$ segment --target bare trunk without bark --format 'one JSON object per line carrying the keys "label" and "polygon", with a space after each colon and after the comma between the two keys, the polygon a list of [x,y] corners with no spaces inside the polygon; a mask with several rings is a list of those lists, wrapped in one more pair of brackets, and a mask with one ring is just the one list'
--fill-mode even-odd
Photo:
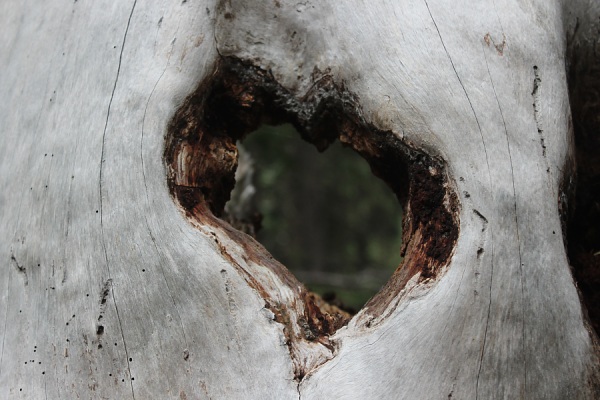
{"label": "bare trunk without bark", "polygon": [[[566,248],[581,250],[566,224],[573,211],[576,174],[591,186],[600,172],[594,146],[598,147],[600,75],[597,59],[600,7],[595,1],[489,0],[477,2],[433,0],[405,1],[248,1],[119,2],[77,1],[3,3],[0,7],[0,128],[0,266],[0,398],[426,399],[458,398],[591,399],[600,396],[597,338],[586,312],[596,316],[589,292],[593,261],[578,255],[581,295],[572,275]],[[321,149],[337,139],[358,151],[397,194],[404,206],[404,261],[380,293],[352,318],[321,303],[255,241],[219,219],[232,187],[237,158],[236,141],[263,122],[292,122],[305,138]],[[576,129],[582,132],[584,147],[575,149]]]}

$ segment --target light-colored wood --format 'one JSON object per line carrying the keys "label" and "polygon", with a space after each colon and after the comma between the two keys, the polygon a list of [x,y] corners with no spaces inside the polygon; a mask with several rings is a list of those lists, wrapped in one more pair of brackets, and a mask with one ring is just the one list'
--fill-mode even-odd
{"label": "light-colored wood", "polygon": [[[558,205],[573,146],[566,76],[567,36],[582,44],[594,40],[600,7],[592,1],[569,2],[524,0],[448,1],[248,1],[116,2],[63,0],[51,2],[6,2],[0,5],[0,188],[0,288],[0,398],[355,399],[493,399],[593,399],[598,386],[598,361],[566,258]],[[285,304],[300,303],[292,283],[285,283],[270,270],[243,259],[242,248],[214,227],[191,224],[169,193],[163,159],[165,135],[173,114],[200,82],[209,79],[221,55],[236,58],[271,71],[276,81],[299,99],[309,90],[315,66],[358,97],[365,121],[445,161],[451,190],[460,196],[460,233],[450,262],[434,281],[411,281],[380,314],[366,308],[331,338],[334,349],[299,341],[291,357],[282,326],[239,270],[248,270]],[[293,375],[301,357],[310,374],[299,383]],[[222,255],[223,246],[241,267]]]}

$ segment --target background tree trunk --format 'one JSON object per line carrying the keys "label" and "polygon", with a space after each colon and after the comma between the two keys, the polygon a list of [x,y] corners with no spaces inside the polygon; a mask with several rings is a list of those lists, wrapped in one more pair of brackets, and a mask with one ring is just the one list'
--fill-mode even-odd
{"label": "background tree trunk", "polygon": [[[0,323],[0,398],[274,398],[436,399],[441,398],[598,398],[597,338],[588,323],[566,258],[562,203],[569,199],[574,171],[574,151],[566,66],[575,57],[581,67],[594,62],[600,8],[594,1],[508,1],[456,2],[435,0],[314,2],[264,1],[103,2],[77,1],[28,2],[0,4],[0,96],[0,228],[1,290]],[[358,150],[404,201],[405,262],[385,288],[340,330],[344,318],[323,308],[261,246],[213,216],[221,211],[235,168],[235,141],[264,119],[292,122],[307,139],[322,147],[336,138]]]}

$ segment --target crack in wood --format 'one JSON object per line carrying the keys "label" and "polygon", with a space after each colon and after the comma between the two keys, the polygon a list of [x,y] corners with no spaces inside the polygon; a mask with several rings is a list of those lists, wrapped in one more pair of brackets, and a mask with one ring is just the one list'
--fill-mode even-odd
{"label": "crack in wood", "polygon": [[[123,54],[133,14],[138,0],[134,0],[132,6],[127,22],[124,33],[119,56],[117,71],[108,106],[104,129],[102,136],[101,154],[100,158],[99,179],[98,183],[99,187],[99,206],[101,238],[106,266],[109,277],[111,276],[104,232],[103,219],[103,209],[102,190],[103,172],[104,156],[107,130],[110,117],[110,112],[117,86],[122,64]],[[113,301],[125,352],[127,368],[131,378],[131,376],[128,351],[123,330],[121,318],[119,314],[116,300],[113,293]],[[130,381],[131,394],[133,399],[135,399],[135,395],[133,386],[133,382]],[[107,301],[105,297],[101,301],[101,305]]]}

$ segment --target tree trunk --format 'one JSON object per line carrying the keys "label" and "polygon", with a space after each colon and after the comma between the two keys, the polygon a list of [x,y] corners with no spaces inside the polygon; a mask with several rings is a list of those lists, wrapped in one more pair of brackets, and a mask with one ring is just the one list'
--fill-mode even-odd
{"label": "tree trunk", "polygon": [[[589,399],[600,397],[597,341],[572,276],[566,250],[568,206],[572,204],[576,162],[569,94],[590,93],[579,109],[592,110],[600,88],[596,54],[600,7],[594,0],[565,1],[503,0],[460,2],[437,0],[296,2],[286,1],[122,2],[74,1],[3,3],[0,7],[0,96],[0,233],[2,301],[0,305],[0,398],[15,398],[412,399],[458,398]],[[404,261],[385,287],[352,320],[321,303],[255,241],[219,219],[232,187],[237,157],[236,141],[263,122],[292,122],[305,138],[321,149],[337,139],[358,151],[397,194],[404,207]],[[590,138],[597,138],[598,120],[587,127]]]}

